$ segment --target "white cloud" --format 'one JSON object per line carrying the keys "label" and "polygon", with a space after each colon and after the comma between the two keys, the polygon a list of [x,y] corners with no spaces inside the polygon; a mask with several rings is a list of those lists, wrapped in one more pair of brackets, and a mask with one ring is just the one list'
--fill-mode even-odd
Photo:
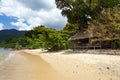
{"label": "white cloud", "polygon": [[24,23],[24,20],[20,20],[20,19],[16,22],[11,22],[12,25],[19,27],[19,30],[30,30],[31,26],[28,25]]}
{"label": "white cloud", "polygon": [[0,30],[2,30],[4,26],[4,24],[0,23]]}
{"label": "white cloud", "polygon": [[30,1],[24,0],[19,0],[20,4],[21,2],[25,7],[30,8],[34,10],[38,10],[42,9],[49,10],[55,7],[55,0],[46,0],[48,1],[44,0],[28,0]]}
{"label": "white cloud", "polygon": [[[55,7],[55,0],[29,0],[31,1],[23,0],[1,0],[0,13],[0,14],[3,13],[8,16],[12,16],[18,18],[18,21],[16,22],[11,22],[12,25],[19,27],[19,30],[27,30],[31,29],[35,26],[40,25],[44,25],[50,27],[59,29],[63,27],[65,26],[63,25],[65,25],[67,21],[66,18],[62,17],[61,12],[60,10]],[[28,23],[24,23],[25,20]],[[44,4],[44,6],[41,5]],[[22,20],[24,21],[21,21]]]}

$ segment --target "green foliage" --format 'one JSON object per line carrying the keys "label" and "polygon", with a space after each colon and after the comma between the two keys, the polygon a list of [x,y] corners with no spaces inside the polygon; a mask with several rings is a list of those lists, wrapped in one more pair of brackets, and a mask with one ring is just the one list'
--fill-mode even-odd
{"label": "green foliage", "polygon": [[58,31],[54,29],[45,27],[46,26],[38,26],[36,27],[32,30],[26,32],[25,35],[27,37],[31,39],[32,40],[31,43],[31,48],[40,48],[50,50],[55,50],[66,49],[70,47],[67,45],[69,45],[68,41],[67,41],[70,35],[65,33],[63,29],[63,31]]}
{"label": "green foliage", "polygon": [[25,48],[34,49],[38,48],[50,50],[57,50],[66,49],[70,48],[70,45],[68,41],[68,38],[72,36],[77,30],[86,28],[91,30],[98,36],[103,39],[117,39],[117,41],[113,42],[118,46],[116,47],[120,47],[120,40],[118,40],[120,37],[120,0],[55,0],[57,7],[58,8],[62,10],[62,15],[67,17],[68,18],[68,22],[64,28],[63,30],[59,31],[56,30],[51,28],[48,28],[44,26],[38,26],[31,30],[27,31],[23,37],[11,39],[7,39],[3,41],[0,41],[0,47],[11,48],[15,48],[20,49]]}
{"label": "green foliage", "polygon": [[73,24],[77,24],[79,28],[85,27],[85,26],[87,23],[88,19],[85,15],[89,14],[89,10],[90,10],[88,6],[85,4],[83,0],[56,0],[56,3],[57,7],[61,9],[62,11],[62,15],[67,17],[68,18],[68,22],[72,23]]}
{"label": "green foliage", "polygon": [[120,0],[55,0],[56,2],[57,8],[61,9],[62,11],[62,15],[67,17],[68,18],[68,22],[72,23],[73,24],[77,24],[80,30],[81,29],[86,28],[88,24],[88,22],[92,19],[96,19],[100,17],[100,15],[104,9],[113,7],[117,5],[118,4],[120,4]]}
{"label": "green foliage", "polygon": [[105,8],[111,8],[119,4],[120,4],[120,0],[101,0],[100,3],[101,6]]}
{"label": "green foliage", "polygon": [[[84,29],[84,28],[92,31],[94,34],[102,39],[108,40],[112,40],[112,39],[116,40],[120,39],[120,0],[55,0],[56,2],[57,8],[61,9],[62,11],[62,15],[67,17],[69,23],[73,24],[77,24],[77,25],[81,31],[82,30]],[[64,30],[65,28],[69,29],[71,28],[65,27]],[[71,27],[72,29],[72,26]]]}
{"label": "green foliage", "polygon": [[93,31],[95,34],[103,39],[120,39],[120,15],[119,11],[120,5],[116,5],[118,6],[114,6],[113,8],[109,8],[105,10],[103,14],[101,15],[102,17],[102,21],[101,19],[99,20],[95,20],[91,21],[90,26],[89,24],[89,28],[93,29],[90,31]]}
{"label": "green foliage", "polygon": [[62,31],[77,31],[78,30],[78,26],[75,24],[73,24],[67,23],[63,29]]}
{"label": "green foliage", "polygon": [[13,38],[11,38],[1,41],[0,46],[0,47],[9,48],[15,48],[16,42],[17,42],[16,38],[12,39]]}
{"label": "green foliage", "polygon": [[120,49],[120,40],[117,40],[116,43],[118,49]]}

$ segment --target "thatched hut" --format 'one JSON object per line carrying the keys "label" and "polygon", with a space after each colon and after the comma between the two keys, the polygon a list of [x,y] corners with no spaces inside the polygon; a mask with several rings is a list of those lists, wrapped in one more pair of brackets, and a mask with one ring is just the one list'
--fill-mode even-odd
{"label": "thatched hut", "polygon": [[105,49],[116,49],[117,47],[116,43],[114,42],[119,41],[120,41],[120,38],[114,38],[106,39],[102,38],[90,31],[84,30],[80,31],[77,31],[76,34],[75,34],[68,39],[71,44],[73,49],[102,49],[100,48]]}
{"label": "thatched hut", "polygon": [[74,49],[89,49],[93,48],[91,49],[101,48],[101,46],[100,42],[94,43],[93,44],[93,40],[97,39],[96,40],[99,38],[95,36],[96,35],[91,32],[83,30],[84,31],[79,31],[74,35],[69,38],[70,43],[71,42],[73,50]]}

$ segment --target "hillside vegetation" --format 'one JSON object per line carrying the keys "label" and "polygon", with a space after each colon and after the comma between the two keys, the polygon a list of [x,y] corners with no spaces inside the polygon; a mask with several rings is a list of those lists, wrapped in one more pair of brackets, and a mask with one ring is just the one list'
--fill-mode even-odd
{"label": "hillside vegetation", "polygon": [[120,0],[55,0],[55,1],[57,8],[61,9],[61,14],[66,17],[67,17],[68,22],[65,27],[61,30],[57,30],[43,26],[37,26],[33,29],[29,31],[26,32],[24,36],[19,38],[5,39],[5,40],[1,42],[0,46],[2,47],[9,48],[15,48],[19,49],[26,48],[32,49],[34,48],[38,48],[50,50],[57,50],[66,49],[70,48],[70,44],[68,41],[69,37],[73,35],[76,31],[81,30],[87,30],[92,31],[102,40],[108,40],[107,43],[112,44],[108,41],[110,40],[114,40],[114,42],[112,42],[118,46],[116,47],[120,49]]}

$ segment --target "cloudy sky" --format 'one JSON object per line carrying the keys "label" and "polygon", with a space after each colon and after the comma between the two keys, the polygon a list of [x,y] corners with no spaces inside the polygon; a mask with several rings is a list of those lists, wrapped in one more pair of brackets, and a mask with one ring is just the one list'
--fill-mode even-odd
{"label": "cloudy sky", "polygon": [[5,29],[11,29],[15,28],[13,29],[24,30],[29,30],[33,28],[35,26],[41,25],[45,25],[45,26],[57,29],[62,29],[66,23],[67,22],[66,18],[61,15],[61,11],[60,10],[56,8],[55,1],[56,0],[0,0],[0,30]]}

